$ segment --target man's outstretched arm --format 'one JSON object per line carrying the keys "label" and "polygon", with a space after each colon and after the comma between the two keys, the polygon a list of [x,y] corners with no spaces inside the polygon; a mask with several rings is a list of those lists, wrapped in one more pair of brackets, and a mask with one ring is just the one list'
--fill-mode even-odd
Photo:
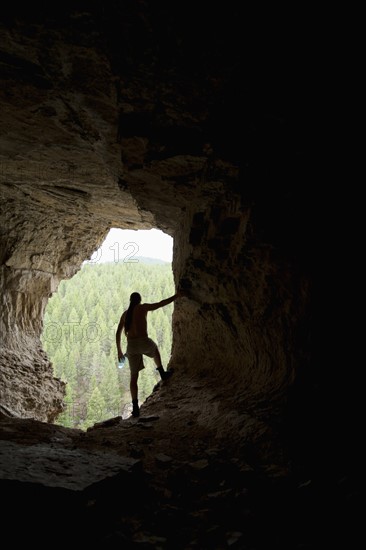
{"label": "man's outstretched arm", "polygon": [[125,312],[121,317],[116,333],[116,342],[117,348],[118,360],[123,357],[123,354],[121,346],[121,336],[124,325],[125,319]]}
{"label": "man's outstretched arm", "polygon": [[171,303],[177,299],[178,298],[184,296],[184,294],[182,291],[178,291],[177,293],[170,297],[166,299],[159,301],[161,302],[146,304],[142,304],[142,308],[143,307],[148,311],[152,311],[158,309],[167,305]]}

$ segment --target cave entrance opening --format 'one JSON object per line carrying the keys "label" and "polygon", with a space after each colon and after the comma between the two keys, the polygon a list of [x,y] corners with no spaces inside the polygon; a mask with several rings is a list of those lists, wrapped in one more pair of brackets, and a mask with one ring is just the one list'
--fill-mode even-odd
{"label": "cave entrance opening", "polygon": [[[129,417],[131,410],[131,399],[129,387],[129,368],[127,360],[123,369],[118,368],[115,339],[116,329],[121,315],[128,306],[130,294],[135,291],[141,294],[143,302],[155,302],[174,294],[174,285],[172,267],[173,238],[156,229],[146,230],[124,230],[112,228],[102,244],[71,279],[61,281],[57,292],[50,298],[45,311],[42,344],[53,366],[54,376],[66,382],[65,410],[56,420],[57,424],[73,428],[85,429],[94,424],[116,416]],[[148,320],[149,336],[158,344],[165,369],[170,359],[172,340],[172,323],[173,303],[151,313]],[[145,368],[139,375],[139,403],[143,402],[152,392],[155,385],[160,379],[152,359],[144,357]],[[122,334],[122,350],[126,350],[126,336]]]}

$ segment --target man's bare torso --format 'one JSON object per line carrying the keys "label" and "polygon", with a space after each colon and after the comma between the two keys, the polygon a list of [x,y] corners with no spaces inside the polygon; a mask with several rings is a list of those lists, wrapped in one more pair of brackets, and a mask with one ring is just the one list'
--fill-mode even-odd
{"label": "man's bare torso", "polygon": [[[131,325],[127,333],[127,338],[130,339],[144,337],[148,337],[147,328],[147,315],[148,311],[143,304],[139,304],[134,307],[132,316],[132,320]],[[126,317],[127,310],[124,314],[124,317]]]}

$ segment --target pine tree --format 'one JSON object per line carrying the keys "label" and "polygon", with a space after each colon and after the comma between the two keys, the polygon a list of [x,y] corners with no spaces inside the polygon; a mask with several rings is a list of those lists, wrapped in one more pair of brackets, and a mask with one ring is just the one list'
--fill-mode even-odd
{"label": "pine tree", "polygon": [[99,422],[105,419],[105,402],[103,397],[97,385],[93,391],[87,405],[87,414],[85,420],[83,424],[84,429],[89,427],[93,425],[97,422]]}
{"label": "pine tree", "polygon": [[66,384],[66,394],[64,400],[64,406],[65,404],[64,410],[58,417],[56,423],[63,426],[73,428],[71,427],[75,427],[74,406],[73,393],[70,384]]}
{"label": "pine tree", "polygon": [[108,417],[118,416],[121,411],[121,393],[119,388],[118,379],[118,369],[115,364],[110,363],[104,368],[101,382],[99,386],[100,390],[105,402],[105,411]]}

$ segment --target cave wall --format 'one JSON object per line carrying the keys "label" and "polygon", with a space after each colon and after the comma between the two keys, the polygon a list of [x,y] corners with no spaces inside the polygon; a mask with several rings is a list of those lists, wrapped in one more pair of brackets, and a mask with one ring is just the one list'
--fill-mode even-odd
{"label": "cave wall", "polygon": [[[234,12],[211,7],[209,26],[206,12],[192,16],[150,2],[121,3],[109,9],[97,5],[81,10],[76,2],[73,10],[44,8],[42,12],[7,13],[2,22],[1,151],[1,230],[2,335],[1,406],[11,414],[52,421],[62,408],[63,383],[52,377],[52,368],[40,346],[43,312],[47,300],[62,278],[72,276],[103,239],[109,228],[160,228],[174,237],[174,279],[188,294],[175,306],[172,363],[187,389],[200,382],[206,395],[194,404],[197,421],[241,441],[269,433],[271,419],[280,418],[287,405],[289,389],[306,372],[310,361],[309,328],[311,285],[310,257],[312,230],[308,223],[311,202],[310,159],[305,163],[307,112],[298,110],[296,73],[292,71],[290,88],[284,76],[288,66],[271,50],[252,47],[242,56],[243,20]],[[286,52],[278,43],[277,54]]]}
{"label": "cave wall", "polygon": [[41,348],[42,317],[47,300],[56,289],[60,280],[72,276],[99,245],[111,226],[130,227],[137,223],[142,227],[150,226],[151,214],[140,214],[132,197],[119,187],[120,161],[119,146],[115,137],[117,112],[115,87],[109,64],[100,52],[95,52],[93,34],[85,45],[77,27],[71,32],[58,30],[56,20],[48,29],[46,21],[40,21],[36,20],[22,20],[12,16],[2,25],[1,150],[1,263],[2,301],[0,328],[2,349],[1,396],[2,407],[10,414],[34,417],[41,420],[53,420],[62,409],[64,384],[52,377],[52,368]]}

